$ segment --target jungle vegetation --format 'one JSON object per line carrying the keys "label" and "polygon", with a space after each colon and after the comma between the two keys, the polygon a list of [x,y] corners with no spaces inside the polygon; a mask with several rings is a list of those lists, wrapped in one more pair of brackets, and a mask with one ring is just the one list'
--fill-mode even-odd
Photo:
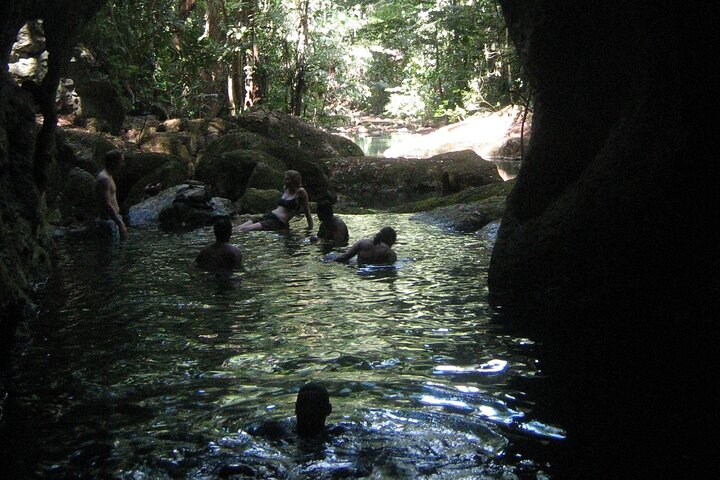
{"label": "jungle vegetation", "polygon": [[443,117],[453,121],[474,113],[526,101],[527,87],[496,0],[111,0],[83,33],[81,43],[93,56],[100,72],[119,87],[131,113],[146,111],[154,105],[173,116],[202,116],[239,113],[255,106],[287,112],[317,123],[337,123],[355,111],[415,120]]}

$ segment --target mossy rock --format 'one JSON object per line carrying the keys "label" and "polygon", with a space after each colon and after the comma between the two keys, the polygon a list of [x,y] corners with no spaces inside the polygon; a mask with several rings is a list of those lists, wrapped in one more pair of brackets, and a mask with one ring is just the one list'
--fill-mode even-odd
{"label": "mossy rock", "polygon": [[362,156],[362,149],[350,140],[341,136],[329,133],[308,124],[297,117],[279,112],[260,110],[246,111],[236,120],[241,129],[259,134],[273,141],[273,145],[291,147],[299,152],[301,157],[316,160],[324,158],[333,157]]}
{"label": "mossy rock", "polygon": [[91,174],[75,166],[69,173],[63,187],[62,192],[58,199],[58,208],[62,217],[62,223],[84,223],[94,218],[97,214],[97,207],[93,192],[95,177]]}
{"label": "mossy rock", "polygon": [[180,131],[176,132],[161,132],[150,135],[144,138],[142,145],[144,151],[175,156],[183,161],[187,168],[188,172],[191,170],[195,163],[195,157],[191,152],[194,148],[195,139],[192,134],[185,132]]}
{"label": "mossy rock", "polygon": [[123,204],[123,211],[128,210],[130,206],[134,205],[146,198],[145,187],[150,184],[155,184],[160,183],[164,189],[178,185],[186,181],[187,177],[184,165],[171,156],[167,161],[154,170],[141,177],[131,188]]}
{"label": "mossy rock", "polygon": [[252,188],[248,188],[240,200],[236,204],[239,212],[244,213],[265,213],[272,210],[277,206],[278,200],[282,194],[280,191],[272,189],[263,190]]}
{"label": "mossy rock", "polygon": [[437,208],[459,204],[465,204],[483,202],[493,209],[494,214],[491,216],[499,215],[497,218],[502,215],[505,199],[515,185],[515,179],[504,182],[495,183],[478,187],[471,187],[457,193],[445,196],[437,196],[423,200],[414,202],[409,202],[389,209],[390,212],[397,213],[413,213],[429,211]]}
{"label": "mossy rock", "polygon": [[[130,198],[130,194],[136,186],[141,183],[143,187],[149,183],[158,183],[153,180],[155,172],[160,172],[162,167],[169,164],[182,177],[179,182],[184,181],[188,176],[184,162],[177,157],[172,155],[160,153],[143,153],[126,154],[120,173],[115,176],[115,180],[117,188],[117,199],[121,206],[128,207],[139,200],[137,194],[133,193],[134,197]],[[173,185],[163,183],[163,187],[166,188]],[[151,177],[149,181],[142,183],[147,177]],[[169,177],[166,181],[171,181]]]}
{"label": "mossy rock", "polygon": [[471,186],[478,186],[503,182],[493,163],[484,160],[472,151],[463,151],[443,154],[427,159],[386,158],[382,157],[353,157],[324,160],[325,166],[330,173],[331,184],[338,193],[351,198],[361,207],[387,209],[411,202],[417,202],[457,192]]}
{"label": "mossy rock", "polygon": [[74,167],[78,167],[94,175],[103,168],[103,156],[109,151],[118,147],[109,141],[105,135],[85,131],[77,129],[68,129],[58,128],[56,137],[57,143],[58,156],[57,160],[62,169],[67,172]]}
{"label": "mossy rock", "polygon": [[271,154],[273,150],[272,142],[258,134],[242,130],[233,131],[221,137],[209,141],[203,154],[198,163],[213,161],[213,157],[219,156],[226,152],[237,150],[256,150]]}
{"label": "mossy rock", "polygon": [[111,82],[104,80],[91,80],[89,81],[79,81],[76,87],[76,91],[80,98],[80,115],[85,118],[96,118],[102,122],[107,122],[110,132],[114,135],[118,135],[122,132],[122,128],[125,116],[125,110],[120,96],[116,88]]}
{"label": "mossy rock", "polygon": [[[195,173],[195,179],[212,186],[213,194],[235,201],[242,197],[257,166],[263,164],[262,168],[268,172],[272,170],[282,171],[282,163],[262,151],[237,149],[210,156],[204,156],[197,166]],[[282,176],[280,181],[267,186],[278,187],[282,185]],[[275,182],[275,177],[268,180]],[[259,183],[261,178],[256,178]]]}
{"label": "mossy rock", "polygon": [[285,172],[284,164],[273,157],[268,156],[264,161],[259,161],[253,170],[247,184],[247,188],[264,189],[274,189],[283,185]]}

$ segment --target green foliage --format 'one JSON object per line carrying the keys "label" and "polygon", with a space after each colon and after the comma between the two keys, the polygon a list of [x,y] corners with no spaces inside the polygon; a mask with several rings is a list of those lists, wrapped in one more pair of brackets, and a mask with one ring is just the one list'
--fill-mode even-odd
{"label": "green foliage", "polygon": [[[81,38],[101,62],[101,71],[123,91],[129,106],[144,110],[155,103],[172,115],[185,116],[207,115],[230,109],[228,79],[236,81],[235,97],[243,97],[243,83],[250,81],[262,88],[262,104],[269,109],[289,110],[293,88],[302,92],[302,115],[320,122],[336,121],[358,110],[417,119],[443,115],[456,120],[481,110],[500,108],[519,99],[516,94],[526,89],[516,55],[508,40],[502,17],[495,0],[308,0],[307,16],[300,0],[199,0],[190,12],[181,9],[187,2],[160,0],[111,0]],[[239,109],[244,98],[234,98]],[[303,21],[307,26],[307,37],[303,35]]]}

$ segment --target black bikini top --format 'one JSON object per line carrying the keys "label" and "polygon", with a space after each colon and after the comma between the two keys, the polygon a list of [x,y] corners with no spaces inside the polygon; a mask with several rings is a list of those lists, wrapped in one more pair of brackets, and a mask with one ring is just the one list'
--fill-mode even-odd
{"label": "black bikini top", "polygon": [[287,209],[288,210],[298,210],[299,208],[299,202],[297,196],[291,199],[284,199],[281,197],[278,203],[278,205],[283,207]]}

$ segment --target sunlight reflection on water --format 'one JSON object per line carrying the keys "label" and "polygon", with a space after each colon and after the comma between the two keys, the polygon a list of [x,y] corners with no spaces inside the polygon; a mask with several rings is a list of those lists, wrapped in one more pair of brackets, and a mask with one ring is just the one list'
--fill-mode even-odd
{"label": "sunlight reflection on water", "polygon": [[[39,320],[38,338],[27,356],[22,401],[28,431],[41,441],[25,451],[45,477],[71,477],[80,471],[91,476],[121,478],[213,478],[239,474],[265,478],[334,478],[338,477],[415,478],[442,474],[442,478],[508,478],[520,464],[542,473],[543,463],[514,453],[512,437],[561,439],[564,433],[535,419],[524,393],[515,389],[513,379],[537,374],[530,341],[508,337],[493,326],[484,287],[489,256],[489,243],[469,235],[449,234],[399,215],[347,216],[352,241],[374,234],[382,225],[393,225],[398,232],[398,264],[387,269],[324,262],[321,247],[304,242],[299,223],[290,237],[268,232],[232,236],[245,254],[245,270],[225,276],[197,271],[192,262],[199,249],[212,239],[210,228],[172,236],[153,229],[132,231],[129,240],[115,252],[101,258],[92,245],[61,243],[56,285]],[[291,437],[276,441],[247,434],[249,424],[267,419],[292,424],[295,394],[308,379],[325,382],[332,396],[331,434],[318,445],[306,445]]]}

